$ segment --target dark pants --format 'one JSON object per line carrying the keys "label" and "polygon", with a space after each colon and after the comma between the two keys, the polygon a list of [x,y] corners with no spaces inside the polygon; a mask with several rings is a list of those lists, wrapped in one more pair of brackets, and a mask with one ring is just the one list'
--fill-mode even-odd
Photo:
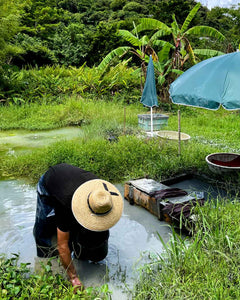
{"label": "dark pants", "polygon": [[[34,225],[33,232],[35,238],[38,257],[52,257],[58,255],[57,246],[53,244],[53,240],[56,235],[57,228],[56,223],[54,207],[51,203],[51,198],[48,193],[43,184],[43,175],[40,179],[37,186],[37,203],[35,223]],[[93,248],[87,248],[79,243],[76,236],[72,237],[71,232],[70,233],[69,249],[73,251],[75,258],[79,259],[90,260],[96,262],[101,260],[105,258],[108,252],[108,240],[104,241],[102,244],[97,247]]]}

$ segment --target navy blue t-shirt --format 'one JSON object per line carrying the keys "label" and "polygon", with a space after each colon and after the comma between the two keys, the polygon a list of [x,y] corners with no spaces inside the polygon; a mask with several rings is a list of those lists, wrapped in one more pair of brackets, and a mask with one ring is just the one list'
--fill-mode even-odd
{"label": "navy blue t-shirt", "polygon": [[94,247],[99,245],[109,237],[109,230],[100,232],[91,231],[85,228],[78,223],[74,216],[72,212],[71,205],[72,197],[76,189],[82,184],[90,180],[99,178],[97,176],[90,172],[68,164],[63,163],[50,167],[49,169],[44,175],[43,183],[49,195],[51,203],[55,209],[55,213],[57,226],[61,231],[66,232],[70,232],[71,235],[78,236],[79,243],[87,247]]}

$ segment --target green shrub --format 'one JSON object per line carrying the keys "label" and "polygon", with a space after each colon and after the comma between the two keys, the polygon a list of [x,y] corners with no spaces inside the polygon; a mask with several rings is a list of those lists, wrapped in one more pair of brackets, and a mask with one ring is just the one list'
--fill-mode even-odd
{"label": "green shrub", "polygon": [[138,89],[139,79],[134,73],[132,69],[127,67],[123,62],[115,67],[111,68],[104,74],[96,68],[89,68],[84,65],[79,68],[71,67],[70,69],[63,66],[47,67],[42,67],[28,70],[24,69],[20,71],[16,71],[8,69],[8,73],[5,72],[1,75],[7,77],[4,84],[0,88],[1,95],[4,99],[5,103],[21,104],[24,103],[62,103],[65,96],[74,95],[83,95],[83,93],[91,93],[97,95],[113,95],[117,93],[128,93],[128,102],[134,89]]}

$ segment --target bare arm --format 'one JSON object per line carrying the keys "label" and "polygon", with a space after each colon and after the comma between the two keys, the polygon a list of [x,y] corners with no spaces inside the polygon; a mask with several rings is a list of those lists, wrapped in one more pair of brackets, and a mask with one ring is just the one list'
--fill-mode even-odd
{"label": "bare arm", "polygon": [[68,245],[69,239],[69,232],[64,232],[57,228],[57,237],[58,249],[61,262],[67,273],[73,286],[80,286],[82,287],[83,285],[79,279],[76,272],[73,262],[71,258],[71,253]]}

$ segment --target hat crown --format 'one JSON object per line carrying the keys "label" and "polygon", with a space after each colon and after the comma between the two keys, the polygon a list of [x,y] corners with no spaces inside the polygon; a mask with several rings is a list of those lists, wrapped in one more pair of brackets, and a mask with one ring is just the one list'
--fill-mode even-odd
{"label": "hat crown", "polygon": [[100,190],[95,190],[89,194],[89,206],[91,210],[93,213],[101,215],[102,214],[106,214],[111,211],[113,205],[112,202],[112,197],[108,191]]}

